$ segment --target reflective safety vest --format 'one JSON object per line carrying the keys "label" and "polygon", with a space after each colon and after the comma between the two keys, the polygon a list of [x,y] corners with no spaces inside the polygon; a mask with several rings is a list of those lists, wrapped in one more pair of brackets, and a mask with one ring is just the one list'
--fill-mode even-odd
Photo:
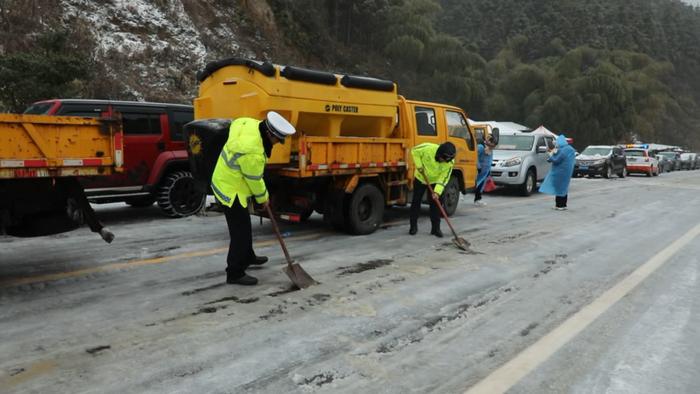
{"label": "reflective safety vest", "polygon": [[237,197],[242,207],[247,207],[248,198],[253,197],[259,204],[268,201],[268,193],[263,177],[266,161],[263,143],[259,130],[259,121],[252,118],[238,118],[231,123],[227,141],[220,154],[213,174],[211,184],[216,199],[225,206],[231,207]]}
{"label": "reflective safety vest", "polygon": [[[415,167],[414,175],[418,180],[424,184],[435,184],[434,191],[437,195],[441,195],[450,178],[454,164],[454,160],[442,163],[437,162],[435,158],[439,145],[432,143],[424,143],[416,146],[411,150],[411,154]],[[422,167],[428,178],[426,181],[418,169]]]}

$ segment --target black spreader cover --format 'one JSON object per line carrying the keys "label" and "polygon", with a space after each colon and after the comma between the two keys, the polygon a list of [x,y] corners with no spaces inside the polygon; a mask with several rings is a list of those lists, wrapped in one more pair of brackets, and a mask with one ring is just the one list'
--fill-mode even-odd
{"label": "black spreader cover", "polygon": [[198,191],[209,193],[209,188],[212,176],[219,156],[228,138],[228,134],[231,121],[230,119],[203,119],[194,121],[187,123],[184,127],[184,131],[187,144],[187,149],[190,167]]}

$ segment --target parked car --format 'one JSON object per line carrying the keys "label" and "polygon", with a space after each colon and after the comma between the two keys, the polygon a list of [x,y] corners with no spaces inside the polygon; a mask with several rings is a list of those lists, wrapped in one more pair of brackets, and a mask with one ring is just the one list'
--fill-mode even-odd
{"label": "parked car", "polygon": [[535,189],[538,181],[542,181],[551,169],[551,164],[547,160],[546,152],[548,144],[553,144],[556,136],[551,133],[537,130],[530,132],[509,131],[505,132],[501,128],[499,142],[493,152],[493,161],[491,175],[496,185],[510,187],[517,187],[522,195],[529,196]]}
{"label": "parked car", "polygon": [[669,172],[673,170],[674,162],[666,156],[664,155],[658,154],[654,156],[657,160],[659,164],[659,173]]}
{"label": "parked car", "polygon": [[606,178],[610,178],[615,174],[621,178],[625,177],[627,173],[626,165],[627,164],[623,149],[618,147],[603,145],[592,145],[583,150],[576,158],[574,170],[574,176],[577,177],[587,175],[590,177],[600,175]]}
{"label": "parked car", "polygon": [[697,169],[696,168],[696,162],[697,156],[693,153],[686,152],[680,154],[680,169],[691,170]]}
{"label": "parked car", "polygon": [[132,206],[139,207],[151,206],[155,201],[166,215],[172,217],[184,217],[198,212],[204,204],[206,196],[195,188],[194,180],[190,171],[183,133],[183,125],[193,120],[193,107],[188,105],[140,102],[73,99],[56,99],[34,103],[24,111],[28,114],[38,114],[87,117],[108,117],[115,113],[119,113],[122,119],[125,144],[124,173],[107,176],[88,178],[82,183],[90,202],[103,203],[122,201]]}
{"label": "parked car", "polygon": [[658,161],[654,157],[650,156],[647,149],[641,148],[625,148],[625,154],[627,161],[627,173],[640,173],[645,174],[649,177],[659,175]]}
{"label": "parked car", "polygon": [[658,155],[662,156],[668,159],[671,163],[671,167],[670,171],[675,171],[680,169],[680,154],[676,152],[672,151],[663,151],[658,153]]}

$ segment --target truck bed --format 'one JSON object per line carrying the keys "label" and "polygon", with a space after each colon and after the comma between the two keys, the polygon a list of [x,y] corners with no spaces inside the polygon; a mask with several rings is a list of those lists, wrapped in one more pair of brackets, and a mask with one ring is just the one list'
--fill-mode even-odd
{"label": "truck bed", "polygon": [[36,115],[0,114],[0,179],[105,175],[122,171],[123,157],[123,136],[120,123],[113,119],[96,119],[76,117],[63,117]]}
{"label": "truck bed", "polygon": [[408,141],[404,139],[390,138],[332,137],[307,136],[303,135],[299,137],[298,151],[291,155],[291,163],[280,168],[272,169],[281,175],[300,178],[328,175],[386,172],[392,169],[404,168],[407,164],[408,146]]}

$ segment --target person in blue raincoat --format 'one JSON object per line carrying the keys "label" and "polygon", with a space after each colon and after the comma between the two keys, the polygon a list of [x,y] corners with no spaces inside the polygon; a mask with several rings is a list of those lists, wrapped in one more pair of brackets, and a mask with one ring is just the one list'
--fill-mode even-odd
{"label": "person in blue raincoat", "polygon": [[478,154],[477,169],[478,171],[475,188],[475,192],[474,205],[485,205],[487,204],[481,201],[483,191],[491,172],[493,158],[492,149],[496,146],[493,142],[493,137],[489,136],[487,139],[478,144]]}
{"label": "person in blue raincoat", "polygon": [[555,147],[548,152],[549,156],[548,161],[552,163],[552,168],[541,185],[539,191],[546,194],[555,195],[555,210],[567,210],[568,190],[575,163],[575,150],[568,143],[564,134],[557,137]]}

